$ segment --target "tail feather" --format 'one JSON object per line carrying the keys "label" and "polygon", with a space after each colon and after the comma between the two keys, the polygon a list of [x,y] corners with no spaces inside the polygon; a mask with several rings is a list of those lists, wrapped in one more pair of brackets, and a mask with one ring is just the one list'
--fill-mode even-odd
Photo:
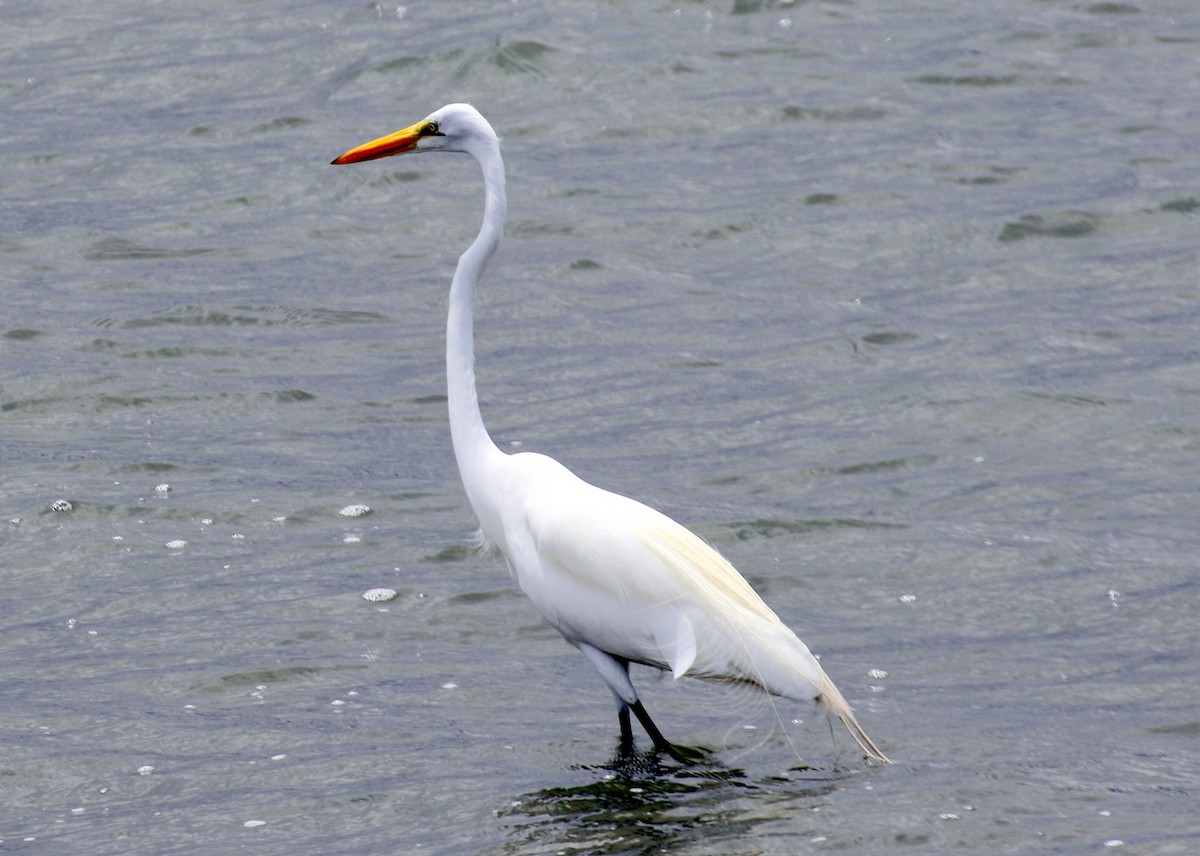
{"label": "tail feather", "polygon": [[831,721],[835,717],[842,723],[854,741],[867,756],[881,763],[890,764],[891,760],[878,748],[870,737],[859,724],[847,702],[832,681],[827,679],[817,700],[822,710]]}

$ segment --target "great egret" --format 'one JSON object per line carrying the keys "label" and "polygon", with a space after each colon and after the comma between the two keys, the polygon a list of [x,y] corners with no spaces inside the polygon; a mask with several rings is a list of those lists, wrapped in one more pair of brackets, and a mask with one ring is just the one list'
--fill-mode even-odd
{"label": "great egret", "polygon": [[588,658],[617,698],[622,752],[632,753],[633,737],[629,714],[632,710],[658,749],[681,761],[687,760],[663,736],[642,705],[628,674],[632,662],[682,675],[753,684],[774,695],[795,700],[815,700],[830,718],[838,718],[870,760],[889,761],[858,723],[843,696],[804,643],[773,612],[731,564],[691,531],[643,503],[586,483],[552,458],[536,453],[506,454],[493,443],[482,420],[476,392],[473,339],[473,297],[478,281],[501,240],[506,210],[505,173],[498,136],[485,118],[469,104],[449,104],[411,126],[349,150],[332,163],[345,164],[416,152],[464,152],[474,156],[482,169],[485,193],[483,222],[477,237],[459,259],[450,288],[446,351],[449,420],[454,452],[465,490],[485,536],[500,549],[518,583],[545,619]]}

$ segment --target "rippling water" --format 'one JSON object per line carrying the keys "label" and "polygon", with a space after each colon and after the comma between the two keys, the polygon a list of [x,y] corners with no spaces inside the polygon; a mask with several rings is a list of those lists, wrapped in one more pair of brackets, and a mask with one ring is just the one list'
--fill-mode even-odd
{"label": "rippling water", "polygon": [[[4,5],[0,29],[2,323],[0,327],[0,664],[0,850],[52,853],[339,852],[440,854],[925,852],[1192,853],[1200,844],[1200,716],[1196,713],[1200,534],[1200,267],[1197,256],[1200,16],[1189,3],[933,2],[467,2],[451,4],[125,3]],[[475,102],[504,135],[510,187],[509,237],[479,299],[480,384],[485,416],[501,445],[550,452],[588,479],[660,506],[717,544],[818,653],[895,766],[865,769],[813,712],[724,687],[639,677],[647,704],[669,737],[706,752],[700,765],[612,764],[617,728],[608,691],[514,589],[500,563],[475,557],[445,423],[441,349],[445,292],[454,259],[478,225],[480,184],[469,158],[424,158],[332,169],[330,157],[455,99]],[[398,592],[390,602],[360,597],[378,586]]]}

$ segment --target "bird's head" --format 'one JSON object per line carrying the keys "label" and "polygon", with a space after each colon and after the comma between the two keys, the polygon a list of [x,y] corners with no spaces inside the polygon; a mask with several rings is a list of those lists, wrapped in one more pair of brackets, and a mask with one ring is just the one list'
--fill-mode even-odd
{"label": "bird's head", "polygon": [[417,123],[349,150],[334,160],[332,164],[345,164],[416,152],[435,151],[454,151],[476,153],[479,146],[497,146],[498,138],[490,123],[470,104],[457,103],[444,106]]}

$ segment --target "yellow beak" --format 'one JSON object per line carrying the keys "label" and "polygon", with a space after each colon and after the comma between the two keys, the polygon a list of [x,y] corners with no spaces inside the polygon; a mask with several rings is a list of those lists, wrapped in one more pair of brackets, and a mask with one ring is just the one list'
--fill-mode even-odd
{"label": "yellow beak", "polygon": [[336,165],[354,163],[408,153],[416,150],[418,142],[423,136],[437,135],[437,125],[427,120],[423,120],[411,126],[353,148],[332,161]]}

